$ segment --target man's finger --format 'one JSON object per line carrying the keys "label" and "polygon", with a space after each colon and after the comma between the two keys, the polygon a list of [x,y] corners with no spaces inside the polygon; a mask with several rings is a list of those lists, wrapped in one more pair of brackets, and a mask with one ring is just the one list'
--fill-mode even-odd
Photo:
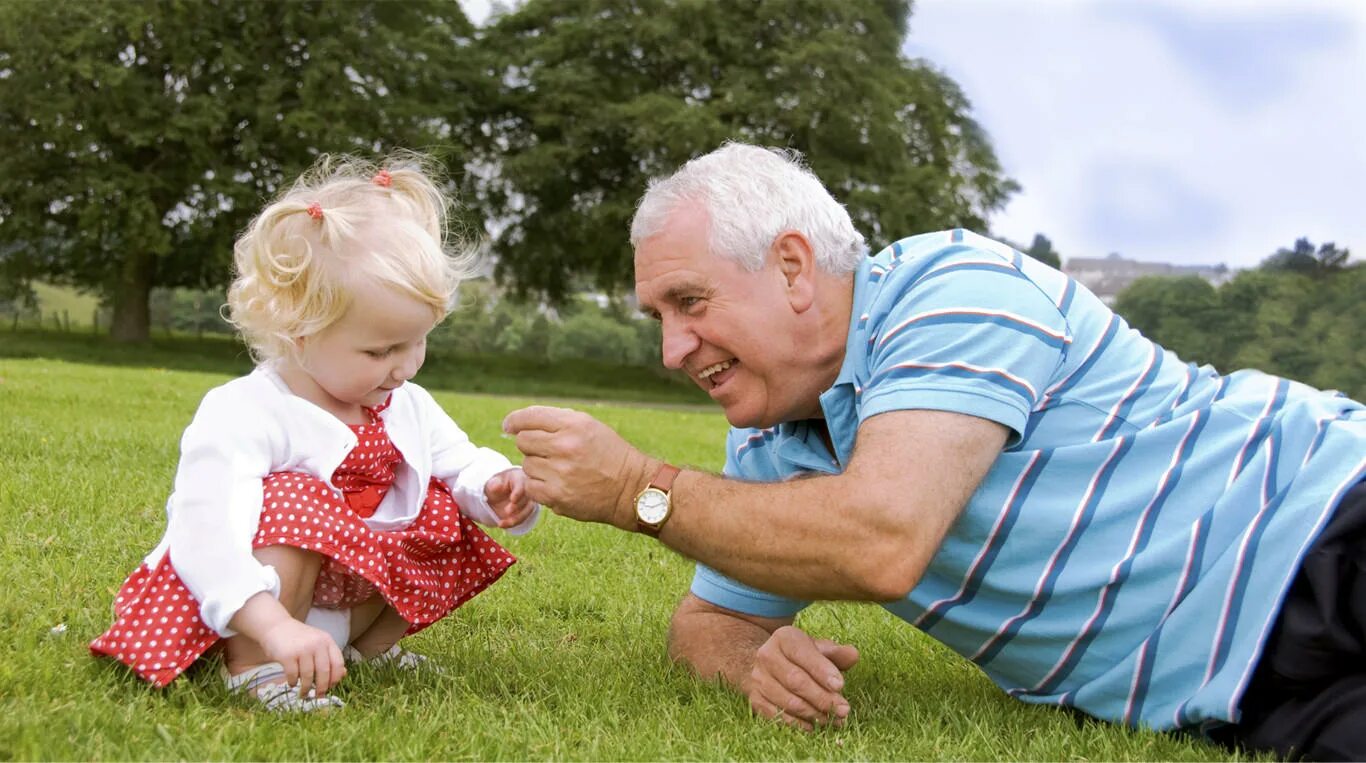
{"label": "man's finger", "polygon": [[552,474],[552,460],[546,457],[537,455],[526,455],[523,459],[521,466],[527,477],[527,482],[528,486],[534,481],[542,481]]}
{"label": "man's finger", "polygon": [[553,432],[563,427],[569,415],[575,413],[572,409],[547,406],[533,405],[509,413],[503,421],[503,431],[514,435],[526,430],[541,430]]}
{"label": "man's finger", "polygon": [[762,717],[779,721],[787,725],[809,732],[814,730],[814,726],[809,722],[786,712],[761,695],[751,695],[750,700],[751,710]]}
{"label": "man's finger", "polygon": [[[526,489],[528,494],[532,500],[548,507],[553,503],[549,482],[538,478],[528,471],[528,478],[526,482]],[[527,464],[524,462],[524,470]]]}
{"label": "man's finger", "polygon": [[817,649],[842,671],[846,671],[853,667],[859,660],[859,653],[856,647],[851,645],[841,644],[825,639],[816,640]]}
{"label": "man's finger", "polygon": [[840,668],[820,650],[813,641],[808,638],[778,639],[778,645],[786,659],[800,668],[826,691],[838,693],[844,688],[844,679]]}
{"label": "man's finger", "polygon": [[824,705],[833,703],[833,699],[799,668],[793,665],[787,665],[778,675],[764,675],[757,683],[758,692],[787,714],[811,722],[825,718],[828,712]]}
{"label": "man's finger", "polygon": [[516,433],[514,441],[516,447],[526,456],[552,456],[555,438],[553,433],[538,429],[527,429]]}

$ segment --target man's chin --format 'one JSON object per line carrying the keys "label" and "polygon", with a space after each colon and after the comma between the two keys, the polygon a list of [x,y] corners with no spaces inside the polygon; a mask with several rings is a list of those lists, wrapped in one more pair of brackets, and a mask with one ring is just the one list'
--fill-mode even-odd
{"label": "man's chin", "polygon": [[738,406],[730,406],[723,409],[724,414],[729,424],[733,427],[741,429],[750,428],[760,429],[772,427],[781,422],[777,421],[770,421],[759,412],[744,409]]}

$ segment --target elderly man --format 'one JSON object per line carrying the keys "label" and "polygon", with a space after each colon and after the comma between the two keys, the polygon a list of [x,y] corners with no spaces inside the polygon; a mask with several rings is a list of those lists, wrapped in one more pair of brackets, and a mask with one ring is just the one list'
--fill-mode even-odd
{"label": "elderly man", "polygon": [[1366,541],[1366,407],[1344,397],[1250,370],[1227,375],[1186,363],[1138,334],[1076,281],[1003,245],[961,230],[910,237],[869,258],[846,212],[793,154],[730,143],[649,187],[631,227],[640,308],[662,322],[664,365],[685,371],[721,405],[731,426],[723,477],[670,465],[644,455],[587,414],[539,406],[513,412],[504,423],[522,451],[531,495],[563,515],[650,534],[698,563],[695,579],[672,617],[669,652],[704,676],[717,676],[746,695],[756,712],[805,728],[845,722],[844,672],[859,658],[855,647],[812,637],[791,624],[811,600],[872,601],[969,658],[1003,689],[1024,701],[1068,706],[1111,721],[1162,729],[1223,726],[1225,737],[1290,756],[1366,757]]}

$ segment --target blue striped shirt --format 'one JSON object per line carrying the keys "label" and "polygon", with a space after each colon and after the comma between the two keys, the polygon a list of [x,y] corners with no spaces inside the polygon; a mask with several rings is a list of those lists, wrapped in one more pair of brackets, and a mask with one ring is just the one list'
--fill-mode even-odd
{"label": "blue striped shirt", "polygon": [[[729,433],[726,474],[751,481],[779,481],[800,473],[837,472],[848,462],[860,422],[882,412],[920,408],[956,412],[998,421],[1011,431],[1007,444],[911,594],[885,608],[972,660],[1001,688],[1025,701],[1070,706],[1108,720],[1163,729],[1237,720],[1237,704],[1302,556],[1348,488],[1366,475],[1366,407],[1345,397],[1252,370],[1225,375],[1182,361],[1131,328],[1087,290],[1061,273],[998,243],[961,230],[906,238],[864,262],[855,275],[854,305],[843,368],[821,403],[835,454],[805,421]],[[704,600],[735,611],[770,617],[793,615],[807,603],[763,593],[699,565],[691,591]]]}

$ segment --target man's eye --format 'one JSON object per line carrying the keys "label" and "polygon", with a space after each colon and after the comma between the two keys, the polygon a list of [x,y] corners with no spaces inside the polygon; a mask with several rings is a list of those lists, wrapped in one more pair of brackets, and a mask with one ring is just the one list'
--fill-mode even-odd
{"label": "man's eye", "polygon": [[372,358],[379,359],[387,357],[391,352],[387,350],[366,350],[365,354]]}
{"label": "man's eye", "polygon": [[703,298],[694,296],[680,298],[680,304],[685,308],[689,308],[693,307],[701,302]]}

